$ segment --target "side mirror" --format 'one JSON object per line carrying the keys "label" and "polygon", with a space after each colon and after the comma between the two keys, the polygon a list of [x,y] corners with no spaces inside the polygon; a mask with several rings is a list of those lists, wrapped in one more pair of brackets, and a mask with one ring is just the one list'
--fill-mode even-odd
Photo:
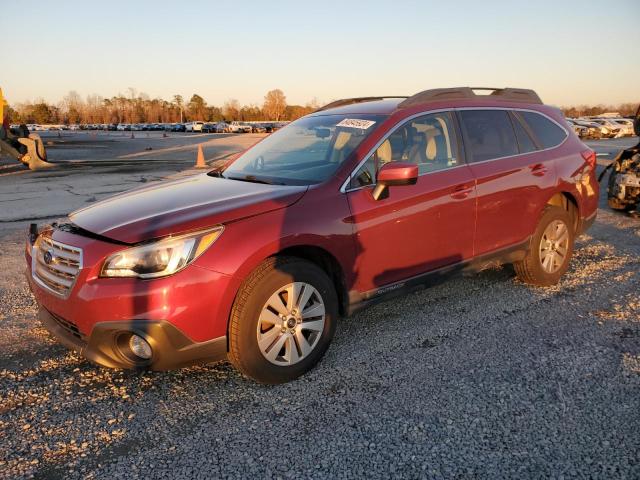
{"label": "side mirror", "polygon": [[382,166],[378,173],[376,181],[376,186],[372,194],[374,199],[386,198],[388,191],[388,187],[393,186],[412,185],[416,184],[418,176],[418,167],[415,163],[401,162],[389,162]]}

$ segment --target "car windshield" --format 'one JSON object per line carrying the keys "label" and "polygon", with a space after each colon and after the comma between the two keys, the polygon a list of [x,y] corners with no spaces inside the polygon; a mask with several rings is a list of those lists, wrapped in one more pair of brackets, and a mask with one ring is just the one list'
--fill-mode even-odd
{"label": "car windshield", "polygon": [[319,183],[330,177],[358,146],[366,138],[378,127],[387,116],[381,115],[353,115],[324,115],[305,117],[295,121],[261,141],[233,162],[222,174],[225,178],[266,183],[297,185],[307,185]]}

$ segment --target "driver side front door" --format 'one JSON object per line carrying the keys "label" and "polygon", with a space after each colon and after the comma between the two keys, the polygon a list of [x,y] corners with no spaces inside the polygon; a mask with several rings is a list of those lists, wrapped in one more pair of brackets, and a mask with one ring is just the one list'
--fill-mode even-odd
{"label": "driver side front door", "polygon": [[[355,227],[355,240],[358,254],[355,267],[356,277],[355,289],[369,296],[416,276],[470,259],[473,255],[476,207],[476,191],[473,173],[464,160],[459,149],[460,142],[454,117],[451,112],[439,112],[413,118],[400,126],[384,139],[361,167],[352,176],[352,180],[346,193]],[[374,178],[380,165],[390,161],[416,162],[420,168],[417,184],[390,188],[387,197],[375,200],[372,195]]]}

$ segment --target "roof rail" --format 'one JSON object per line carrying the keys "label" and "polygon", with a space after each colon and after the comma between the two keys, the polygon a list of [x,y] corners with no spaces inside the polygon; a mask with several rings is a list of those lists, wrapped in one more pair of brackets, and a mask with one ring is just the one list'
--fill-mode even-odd
{"label": "roof rail", "polygon": [[377,96],[373,97],[359,97],[343,99],[337,100],[323,106],[314,111],[319,112],[325,110],[338,107],[354,104],[380,100],[391,98],[403,98],[407,99],[407,96]]}
{"label": "roof rail", "polygon": [[[430,89],[418,93],[408,98],[399,104],[397,108],[406,108],[414,105],[445,100],[469,99],[478,100],[485,100],[489,101],[494,100],[498,97],[502,100],[525,103],[542,104],[542,101],[535,91],[529,89],[507,88],[467,87],[456,87],[454,88]],[[475,91],[490,91],[490,94],[476,94]]]}

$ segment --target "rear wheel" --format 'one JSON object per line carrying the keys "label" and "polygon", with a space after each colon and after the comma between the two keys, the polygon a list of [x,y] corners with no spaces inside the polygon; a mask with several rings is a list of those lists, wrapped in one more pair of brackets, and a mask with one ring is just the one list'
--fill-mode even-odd
{"label": "rear wheel", "polygon": [[287,382],[307,372],[322,358],[334,334],[338,311],[337,296],[332,283],[324,271],[314,264],[294,257],[274,257],[267,260],[256,269],[241,287],[232,310],[229,329],[229,359],[240,372],[260,382],[274,384]]}
{"label": "rear wheel", "polygon": [[548,206],[544,212],[531,242],[531,247],[526,257],[522,261],[514,263],[514,268],[518,277],[523,281],[530,284],[541,286],[549,286],[557,284],[561,277],[567,270],[573,251],[575,233],[571,216],[567,211],[562,208],[554,206]]}

